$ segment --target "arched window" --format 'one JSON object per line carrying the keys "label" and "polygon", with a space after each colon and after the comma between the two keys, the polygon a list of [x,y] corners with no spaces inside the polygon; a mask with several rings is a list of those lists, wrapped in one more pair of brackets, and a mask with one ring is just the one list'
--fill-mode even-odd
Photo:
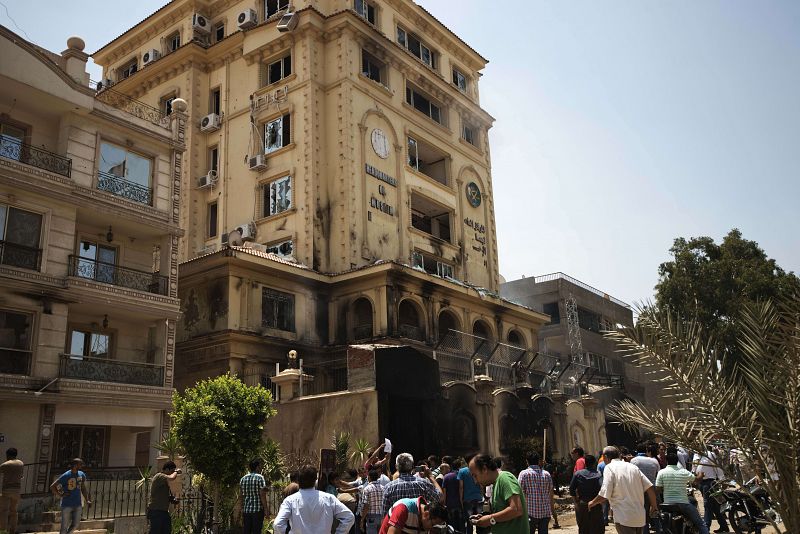
{"label": "arched window", "polygon": [[400,303],[398,311],[399,325],[399,332],[400,336],[413,340],[424,341],[424,330],[421,318],[421,314],[417,305],[411,299],[405,299]]}
{"label": "arched window", "polygon": [[508,332],[507,339],[508,344],[517,347],[524,348],[524,341],[522,335],[517,331],[512,329]]}
{"label": "arched window", "polygon": [[440,341],[447,336],[449,340],[456,341],[460,341],[459,337],[453,334],[448,335],[450,330],[459,330],[460,325],[457,317],[452,312],[445,310],[440,312],[438,319],[438,340]]}
{"label": "arched window", "polygon": [[371,303],[367,298],[361,297],[356,300],[353,304],[352,312],[353,324],[353,339],[358,340],[369,339],[373,337],[373,311]]}
{"label": "arched window", "polygon": [[495,345],[489,324],[482,320],[478,320],[473,324],[472,331],[473,336],[475,336],[473,349],[476,353],[476,356],[479,356],[485,359],[487,357],[492,353]]}

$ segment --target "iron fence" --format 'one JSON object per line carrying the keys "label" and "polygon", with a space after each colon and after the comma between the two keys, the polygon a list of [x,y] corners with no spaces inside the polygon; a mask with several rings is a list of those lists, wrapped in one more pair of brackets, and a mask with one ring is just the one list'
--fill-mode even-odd
{"label": "iron fence", "polygon": [[420,341],[425,341],[423,330],[419,326],[408,324],[400,324],[398,328],[398,333],[401,337],[413,340]]}
{"label": "iron fence", "polygon": [[347,358],[342,358],[333,360],[324,360],[304,363],[301,369],[303,373],[313,376],[313,381],[304,381],[302,389],[303,395],[314,395],[348,390],[347,373]]}
{"label": "iron fence", "polygon": [[562,272],[558,272],[534,277],[534,283],[539,283],[561,279],[565,280],[597,295],[607,299],[619,305],[630,309],[630,305],[595,288]]}
{"label": "iron fence", "polygon": [[59,377],[96,381],[164,387],[164,366],[144,363],[119,361],[78,355],[62,354],[61,359]]}
{"label": "iron fence", "polygon": [[0,136],[0,156],[55,173],[67,177],[71,177],[71,159],[59,155],[46,150],[29,145],[24,143],[20,140],[6,135]]}
{"label": "iron fence", "polygon": [[18,244],[5,241],[0,241],[0,263],[6,265],[38,271],[40,269],[42,254],[42,249]]}
{"label": "iron fence", "polygon": [[167,295],[168,289],[168,277],[158,274],[129,268],[93,259],[69,255],[69,275],[136,290],[162,295]]}
{"label": "iron fence", "polygon": [[101,171],[98,171],[98,189],[142,204],[151,205],[153,192],[152,188],[146,187],[113,174]]}

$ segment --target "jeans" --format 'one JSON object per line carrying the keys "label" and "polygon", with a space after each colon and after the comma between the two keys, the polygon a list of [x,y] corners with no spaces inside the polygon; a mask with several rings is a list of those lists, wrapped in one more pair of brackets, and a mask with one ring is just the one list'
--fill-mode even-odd
{"label": "jeans", "polygon": [[447,524],[455,530],[459,532],[463,532],[465,525],[465,520],[463,511],[461,507],[452,506],[447,508],[447,516],[448,514]]}
{"label": "jeans", "polygon": [[538,529],[538,534],[548,534],[548,529],[549,525],[550,517],[538,518],[529,517],[529,528],[530,534],[536,534]]}
{"label": "jeans", "polygon": [[650,517],[650,505],[646,495],[645,497],[645,503],[644,505],[646,521],[643,528],[643,534],[648,534],[652,531],[656,534],[661,534],[661,523],[659,517]]}
{"label": "jeans", "polygon": [[598,505],[589,510],[588,503],[578,500],[576,504],[575,512],[577,525],[579,530],[579,534],[604,534],[605,528],[602,506]]}
{"label": "jeans", "polygon": [[82,506],[78,506],[74,507],[61,507],[61,521],[60,534],[70,534],[78,528],[82,515]]}
{"label": "jeans", "polygon": [[700,489],[703,497],[704,505],[704,514],[703,518],[706,526],[710,529],[712,520],[712,516],[717,520],[720,528],[727,531],[728,529],[728,525],[725,517],[720,510],[720,506],[710,495],[712,486],[716,483],[716,479],[702,479],[700,482]]}
{"label": "jeans", "polygon": [[243,513],[243,534],[261,534],[263,528],[264,518],[264,510],[252,513]]}
{"label": "jeans", "polygon": [[381,514],[367,514],[365,522],[366,530],[366,534],[378,534],[380,529],[383,517]]}
{"label": "jeans", "polygon": [[700,516],[699,512],[694,505],[687,503],[671,503],[670,506],[678,507],[684,518],[688,519],[691,523],[695,525],[701,534],[709,534],[709,529],[708,527]]}
{"label": "jeans", "polygon": [[20,498],[20,494],[7,491],[0,496],[0,531],[6,530],[10,534],[16,533],[18,515],[17,517],[17,509]]}
{"label": "jeans", "polygon": [[150,524],[149,534],[171,534],[171,517],[168,511],[158,510],[148,510],[148,517]]}

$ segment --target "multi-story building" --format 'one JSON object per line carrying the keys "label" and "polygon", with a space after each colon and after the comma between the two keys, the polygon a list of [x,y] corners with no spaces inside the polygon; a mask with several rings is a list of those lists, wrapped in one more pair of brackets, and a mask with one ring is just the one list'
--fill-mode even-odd
{"label": "multi-story building", "polygon": [[[589,389],[605,408],[616,400],[624,398],[631,398],[639,402],[654,402],[655,391],[648,391],[645,373],[641,368],[626,362],[618,352],[618,348],[614,342],[604,337],[603,332],[613,330],[618,325],[629,326],[633,325],[633,312],[628,304],[606,293],[563,273],[555,273],[546,275],[524,278],[501,284],[501,293],[505,298],[549,315],[551,320],[538,333],[540,350],[561,360],[564,367],[573,359],[568,320],[570,299],[574,302],[582,349],[579,360],[589,368],[580,365],[580,380],[589,384]],[[610,443],[625,443],[631,441],[619,425],[611,424],[605,429]],[[586,433],[584,429],[578,429],[570,437],[573,441],[584,442]]]}
{"label": "multi-story building", "polygon": [[181,221],[186,231],[181,247],[180,385],[223,370],[268,376],[292,347],[318,372],[354,341],[401,338],[429,349],[451,329],[533,348],[544,316],[500,299],[488,135],[493,118],[480,107],[478,82],[487,61],[420,6],[409,0],[351,0],[295,1],[271,0],[205,1],[175,0],[94,53],[94,61],[103,66],[105,85],[167,112],[176,96],[190,101]]}
{"label": "multi-story building", "polygon": [[98,95],[89,85],[83,41],[73,36],[62,54],[51,53],[0,27],[0,322],[0,433],[4,446],[15,446],[26,463],[37,465],[26,477],[26,493],[47,491],[49,467],[60,469],[67,460],[80,455],[90,469],[150,464],[154,453],[151,446],[168,423],[179,303],[177,290],[180,180],[186,103],[180,102],[169,117],[121,95]]}

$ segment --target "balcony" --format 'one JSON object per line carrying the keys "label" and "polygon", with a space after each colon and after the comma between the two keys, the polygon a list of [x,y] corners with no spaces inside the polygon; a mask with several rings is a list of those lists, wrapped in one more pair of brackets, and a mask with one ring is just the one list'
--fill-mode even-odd
{"label": "balcony", "polygon": [[30,375],[31,352],[27,351],[10,349],[0,349],[0,374]]}
{"label": "balcony", "polygon": [[166,296],[168,292],[168,278],[159,274],[136,270],[92,259],[71,255],[69,259],[69,275],[98,282],[140,291]]}
{"label": "balcony", "polygon": [[92,381],[164,387],[164,367],[160,365],[149,364],[145,363],[127,362],[78,355],[62,354],[60,364],[59,377]]}
{"label": "balcony", "polygon": [[152,205],[153,189],[130,181],[110,173],[98,171],[98,182],[97,189],[108,192],[114,195],[122,197],[135,202],[147,205]]}
{"label": "balcony", "polygon": [[419,326],[408,324],[400,324],[398,330],[399,335],[404,338],[412,340],[420,341],[424,342],[425,340],[423,330]]}
{"label": "balcony", "polygon": [[39,270],[41,265],[42,249],[30,247],[13,243],[6,241],[0,241],[0,264],[34,270]]}
{"label": "balcony", "polygon": [[169,117],[160,110],[136,100],[120,92],[98,84],[97,87],[96,99],[108,105],[160,127],[170,129]]}
{"label": "balcony", "polygon": [[3,135],[0,141],[0,157],[16,161],[42,169],[67,177],[71,177],[71,159],[56,154],[40,148],[25,144],[15,138]]}

